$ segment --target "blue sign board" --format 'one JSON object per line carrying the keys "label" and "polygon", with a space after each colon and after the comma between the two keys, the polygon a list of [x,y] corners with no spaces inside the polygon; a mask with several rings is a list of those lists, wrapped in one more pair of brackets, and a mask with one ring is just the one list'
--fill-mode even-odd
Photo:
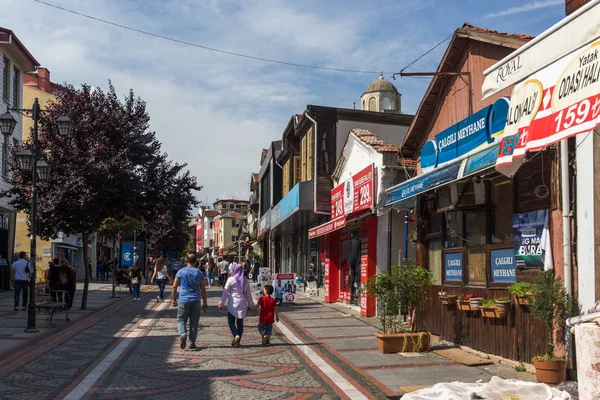
{"label": "blue sign board", "polygon": [[386,206],[391,204],[417,195],[441,185],[452,181],[458,178],[461,163],[455,163],[439,170],[426,174],[424,174],[392,189],[387,193],[385,203]]}
{"label": "blue sign board", "polygon": [[133,241],[122,241],[121,248],[121,263],[120,261],[121,268],[131,268],[133,264],[134,260],[134,256]]}
{"label": "blue sign board", "polygon": [[299,192],[300,182],[292,188],[280,202],[280,220],[282,221],[295,212],[299,209]]}
{"label": "blue sign board", "polygon": [[445,280],[448,281],[462,281],[462,271],[463,257],[462,253],[446,253],[444,256]]}
{"label": "blue sign board", "polygon": [[463,174],[463,177],[470,175],[484,169],[491,167],[495,165],[499,150],[500,145],[498,144],[493,146],[488,149],[475,154],[469,157],[466,162]]}
{"label": "blue sign board", "polygon": [[434,139],[429,141],[423,146],[421,154],[421,168],[426,171],[465,155],[483,145],[493,143],[495,137],[502,133],[507,118],[508,110],[508,99],[501,98],[496,101],[494,105],[486,107],[436,135]]}
{"label": "blue sign board", "polygon": [[508,249],[501,249],[491,250],[491,281],[501,283],[512,283],[516,282],[516,266],[514,250],[512,247]]}

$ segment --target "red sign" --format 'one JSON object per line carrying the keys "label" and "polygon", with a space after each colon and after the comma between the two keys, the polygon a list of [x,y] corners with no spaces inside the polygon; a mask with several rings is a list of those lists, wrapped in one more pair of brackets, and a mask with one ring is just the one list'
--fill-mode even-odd
{"label": "red sign", "polygon": [[309,230],[308,234],[308,238],[310,239],[325,235],[331,232],[341,228],[346,225],[346,218],[343,214],[342,216],[338,218],[316,227]]}
{"label": "red sign", "polygon": [[374,166],[371,164],[353,176],[336,187],[331,192],[331,205],[332,209],[331,216],[332,220],[349,214],[372,208],[374,204]]}
{"label": "red sign", "polygon": [[295,279],[295,274],[291,273],[277,273],[279,274],[275,274],[275,280],[284,280]]}

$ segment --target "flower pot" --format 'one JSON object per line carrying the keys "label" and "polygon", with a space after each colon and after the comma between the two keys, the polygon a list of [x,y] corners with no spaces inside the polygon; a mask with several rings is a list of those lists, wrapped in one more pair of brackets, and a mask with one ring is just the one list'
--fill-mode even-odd
{"label": "flower pot", "polygon": [[566,380],[567,360],[559,360],[541,361],[534,358],[533,361],[534,366],[536,369],[536,375],[537,381],[541,383],[552,384],[557,384],[562,382]]}
{"label": "flower pot", "polygon": [[507,316],[510,312],[512,307],[512,305],[511,301],[496,301],[496,308],[498,312],[500,318]]}
{"label": "flower pot", "polygon": [[462,300],[458,301],[458,306],[459,310],[464,311],[470,311],[471,309],[471,305],[470,301],[466,300]]}
{"label": "flower pot", "polygon": [[483,318],[497,318],[496,309],[496,307],[480,307],[481,314]]}
{"label": "flower pot", "polygon": [[478,311],[480,307],[481,302],[481,298],[471,298],[470,300],[469,298],[470,305],[470,309],[474,311]]}
{"label": "flower pot", "polygon": [[515,297],[515,300],[517,304],[522,305],[529,305],[533,298],[533,294],[531,293],[529,294],[524,295],[526,296],[519,297]]}
{"label": "flower pot", "polygon": [[424,352],[428,351],[430,342],[430,336],[428,332],[407,333],[389,334],[385,334],[381,332],[377,332],[375,335],[377,339],[378,348],[380,352],[385,354],[389,353],[408,352]]}
{"label": "flower pot", "polygon": [[447,296],[441,296],[440,299],[442,304],[449,305],[456,304],[457,300],[457,296],[455,295],[449,295]]}

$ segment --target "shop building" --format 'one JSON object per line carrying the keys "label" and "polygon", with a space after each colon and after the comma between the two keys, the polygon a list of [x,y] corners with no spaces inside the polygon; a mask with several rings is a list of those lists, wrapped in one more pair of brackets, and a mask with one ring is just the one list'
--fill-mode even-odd
{"label": "shop building", "polygon": [[[411,115],[388,112],[374,112],[308,105],[304,113],[293,115],[283,133],[281,150],[276,159],[282,173],[281,186],[272,188],[282,194],[281,201],[274,205],[270,213],[270,226],[275,248],[276,271],[307,275],[312,268],[319,284],[323,281],[324,263],[319,259],[320,249],[320,239],[308,239],[308,230],[328,221],[331,208],[331,190],[333,186],[332,173],[348,137],[349,133],[352,129],[365,129],[377,132],[380,138],[388,143],[400,143],[412,119]],[[381,78],[377,80],[379,90],[394,88],[393,92],[398,93],[390,82]],[[376,92],[369,92],[374,96]]]}
{"label": "shop building", "polygon": [[[340,302],[359,306],[361,314],[367,316],[376,316],[376,299],[365,295],[360,289],[368,280],[384,270],[392,263],[400,261],[395,256],[405,258],[406,246],[403,250],[404,224],[406,213],[386,212],[378,215],[375,208],[385,189],[400,179],[399,175],[408,176],[414,173],[414,169],[405,167],[398,159],[399,146],[387,143],[369,130],[353,129],[348,136],[332,175],[335,186],[330,194],[331,216],[329,221],[309,230],[308,235],[310,240],[319,240],[320,259],[324,265],[324,299],[328,302]],[[408,257],[415,256],[409,252]]]}
{"label": "shop building", "polygon": [[[23,109],[23,73],[35,70],[39,63],[11,30],[0,27],[0,114],[6,112],[8,108]],[[7,259],[9,264],[16,259],[13,255],[15,239],[16,212],[8,203],[8,198],[1,198],[0,203],[0,255]],[[17,122],[12,136],[3,136],[2,149],[0,156],[0,168],[3,179],[0,179],[0,191],[5,191],[10,189],[9,179],[11,174],[8,159],[9,148],[22,142],[22,137],[24,117],[19,112],[10,112],[12,116]],[[30,251],[28,245],[26,249],[22,248],[20,250]],[[29,107],[32,103],[24,105]],[[8,281],[6,277],[4,284]]]}
{"label": "shop building", "polygon": [[529,361],[533,355],[543,353],[545,332],[543,325],[533,319],[525,307],[512,307],[510,316],[497,319],[483,319],[476,313],[441,304],[438,293],[442,291],[454,295],[473,295],[490,299],[508,296],[506,288],[511,282],[530,281],[544,268],[561,268],[562,252],[562,229],[557,181],[557,152],[552,148],[527,156],[522,169],[509,177],[496,170],[500,149],[514,113],[514,99],[508,100],[512,87],[507,87],[482,100],[481,86],[484,70],[529,41],[529,36],[509,35],[465,25],[456,31],[420,106],[402,147],[401,154],[419,161],[417,177],[387,189],[383,207],[405,208],[412,207],[418,216],[415,234],[417,241],[416,263],[432,271],[435,282],[428,290],[427,301],[421,311],[422,329],[438,335],[443,339],[490,353],[517,360]]}
{"label": "shop building", "polygon": [[[259,173],[259,219],[257,237],[259,245],[262,250],[262,267],[269,268],[273,272],[280,272],[277,263],[273,260],[277,260],[276,248],[271,228],[271,212],[274,207],[281,199],[282,194],[281,190],[282,170],[281,166],[276,162],[276,158],[281,151],[281,140],[272,142],[268,148],[263,150],[261,154],[261,167]],[[273,189],[278,187],[278,190]]]}

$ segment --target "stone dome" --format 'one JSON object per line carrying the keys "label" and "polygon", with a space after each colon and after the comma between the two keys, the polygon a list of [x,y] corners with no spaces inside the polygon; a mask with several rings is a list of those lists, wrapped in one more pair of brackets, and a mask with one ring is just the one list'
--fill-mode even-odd
{"label": "stone dome", "polygon": [[397,89],[391,82],[384,79],[382,72],[379,78],[368,85],[364,93],[368,93],[386,91],[398,93]]}

